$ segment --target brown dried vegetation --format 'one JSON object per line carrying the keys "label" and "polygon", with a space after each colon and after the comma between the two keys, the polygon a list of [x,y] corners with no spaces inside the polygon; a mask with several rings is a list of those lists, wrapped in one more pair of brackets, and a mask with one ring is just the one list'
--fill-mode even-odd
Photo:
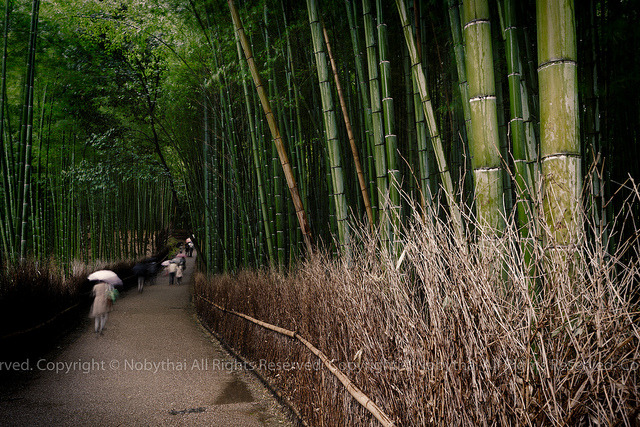
{"label": "brown dried vegetation", "polygon": [[[574,248],[553,251],[534,241],[530,269],[522,256],[523,243],[514,227],[508,228],[500,238],[480,239],[481,244],[459,244],[451,227],[444,221],[423,221],[417,217],[403,229],[404,258],[399,269],[391,256],[364,227],[349,261],[318,253],[286,275],[275,271],[243,271],[233,276],[197,277],[195,292],[219,305],[299,333],[327,355],[399,425],[585,425],[598,423],[632,425],[639,421],[640,328],[638,324],[638,228],[610,255],[596,238],[585,239]],[[221,311],[196,296],[195,301],[201,318],[288,398],[310,425],[361,425],[378,423],[346,393],[342,385],[298,342]]]}

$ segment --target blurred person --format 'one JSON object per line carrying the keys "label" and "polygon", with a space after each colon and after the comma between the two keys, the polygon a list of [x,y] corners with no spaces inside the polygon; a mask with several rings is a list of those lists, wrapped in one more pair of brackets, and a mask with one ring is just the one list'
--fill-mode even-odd
{"label": "blurred person", "polygon": [[183,274],[183,270],[184,268],[182,264],[180,264],[177,266],[176,273],[176,280],[178,285],[180,285],[182,280]]}
{"label": "blurred person", "polygon": [[113,287],[107,283],[103,282],[99,282],[92,288],[92,294],[94,298],[90,313],[90,317],[95,319],[95,332],[102,335],[107,320],[108,314],[111,310],[112,304]]}
{"label": "blurred person", "polygon": [[134,274],[137,278],[138,286],[138,291],[140,294],[143,290],[144,285],[145,281],[145,278],[147,267],[144,263],[136,263],[133,268],[132,270]]}
{"label": "blurred person", "polygon": [[176,275],[177,267],[176,263],[172,262],[170,262],[166,269],[168,273],[169,277],[169,285],[173,285],[174,284],[174,280]]}

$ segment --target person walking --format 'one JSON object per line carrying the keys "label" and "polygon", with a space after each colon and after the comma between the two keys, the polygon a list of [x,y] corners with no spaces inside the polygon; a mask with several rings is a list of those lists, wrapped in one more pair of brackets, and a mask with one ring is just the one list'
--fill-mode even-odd
{"label": "person walking", "polygon": [[192,256],[194,245],[190,237],[186,239],[186,245],[185,250],[186,254],[188,257],[192,257]]}
{"label": "person walking", "polygon": [[146,269],[146,265],[143,263],[136,263],[133,268],[133,272],[137,277],[138,287],[138,291],[140,294],[143,290],[145,279]]}
{"label": "person walking", "polygon": [[112,305],[111,295],[113,291],[113,287],[107,283],[103,282],[99,282],[92,288],[92,294],[94,298],[90,313],[90,317],[95,319],[95,332],[101,335],[103,334],[109,311],[111,311],[111,303]]}
{"label": "person walking", "polygon": [[182,264],[179,264],[176,269],[176,277],[177,285],[180,285],[182,280],[183,274],[183,268]]}
{"label": "person walking", "polygon": [[176,263],[172,262],[171,261],[167,267],[167,271],[169,276],[169,285],[173,285],[174,284],[174,280],[176,275],[177,267]]}

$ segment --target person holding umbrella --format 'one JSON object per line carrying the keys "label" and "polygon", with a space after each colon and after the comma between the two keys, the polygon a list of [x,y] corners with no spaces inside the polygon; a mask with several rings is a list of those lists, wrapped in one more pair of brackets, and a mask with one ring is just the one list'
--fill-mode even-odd
{"label": "person holding umbrella", "polygon": [[167,270],[169,277],[169,285],[173,285],[176,274],[177,268],[177,264],[173,260],[168,264],[167,269]]}
{"label": "person holding umbrella", "polygon": [[105,282],[99,282],[93,287],[92,294],[94,298],[90,313],[90,317],[95,319],[95,332],[102,335],[107,320],[108,314],[111,310],[111,298],[113,287]]}
{"label": "person holding umbrella", "polygon": [[92,293],[94,300],[90,312],[90,317],[95,319],[95,333],[102,335],[107,320],[108,314],[111,310],[111,304],[115,294],[114,286],[122,285],[121,279],[113,272],[109,270],[101,270],[88,275],[88,280],[98,282],[93,286]]}

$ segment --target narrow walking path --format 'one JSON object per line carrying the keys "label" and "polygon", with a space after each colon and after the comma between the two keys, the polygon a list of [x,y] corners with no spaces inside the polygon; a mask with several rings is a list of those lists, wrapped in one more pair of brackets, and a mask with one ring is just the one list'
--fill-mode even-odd
{"label": "narrow walking path", "polygon": [[168,276],[159,275],[154,286],[145,286],[143,294],[133,288],[117,301],[108,319],[103,336],[93,333],[93,322],[87,319],[76,339],[54,357],[26,361],[32,374],[28,382],[11,391],[9,396],[0,396],[0,424],[18,426],[85,425],[108,426],[200,425],[259,426],[290,425],[283,410],[270,393],[211,337],[198,323],[190,299],[191,276],[194,269],[195,256],[187,259],[187,267],[182,285],[168,285]]}

